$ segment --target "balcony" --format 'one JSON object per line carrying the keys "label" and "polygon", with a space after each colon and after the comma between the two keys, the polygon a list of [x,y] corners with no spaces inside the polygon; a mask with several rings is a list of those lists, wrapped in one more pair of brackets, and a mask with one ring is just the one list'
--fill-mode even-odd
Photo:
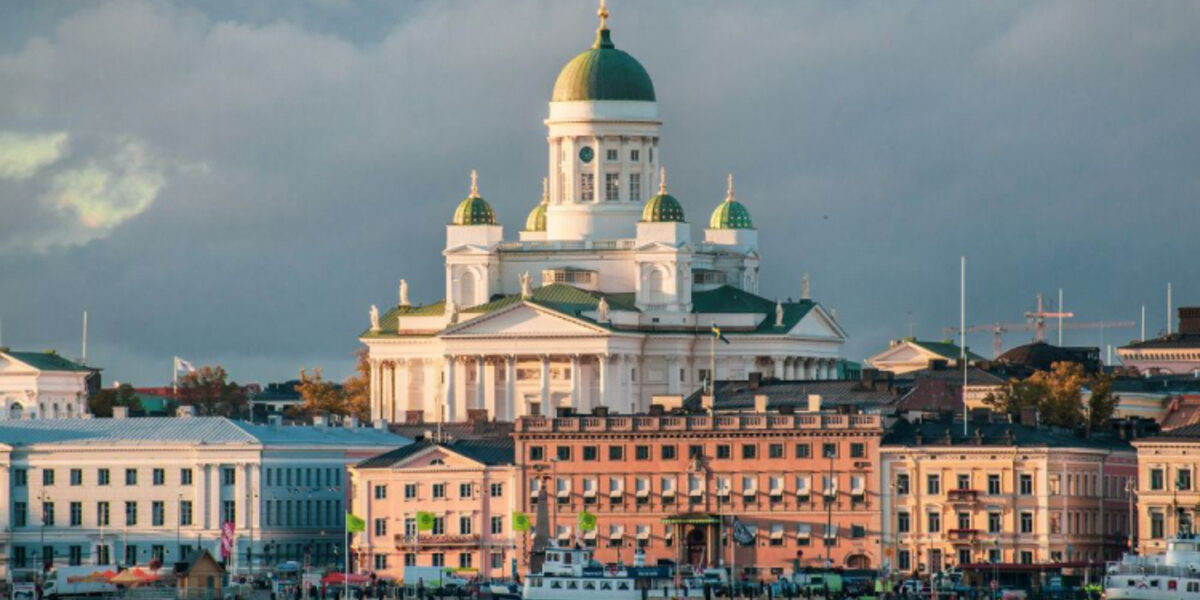
{"label": "balcony", "polygon": [[449,548],[458,547],[463,548],[479,546],[481,538],[480,534],[458,535],[440,535],[422,534],[418,536],[413,536],[401,534],[395,534],[394,541],[397,549],[406,549],[410,547],[433,548]]}
{"label": "balcony", "polygon": [[977,501],[979,492],[977,490],[967,489],[953,489],[947,491],[948,501],[953,504],[972,504]]}
{"label": "balcony", "polygon": [[947,537],[951,542],[960,543],[970,543],[975,541],[979,533],[979,529],[949,529],[947,532]]}

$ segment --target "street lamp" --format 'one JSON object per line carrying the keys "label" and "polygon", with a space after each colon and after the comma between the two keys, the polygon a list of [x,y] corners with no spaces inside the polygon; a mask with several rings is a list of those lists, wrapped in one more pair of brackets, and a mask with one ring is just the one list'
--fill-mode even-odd
{"label": "street lamp", "polygon": [[1129,551],[1132,553],[1136,552],[1134,531],[1135,523],[1135,517],[1134,502],[1137,492],[1134,479],[1130,478],[1126,482],[1125,490],[1127,494],[1129,504],[1128,519],[1128,541]]}
{"label": "street lamp", "polygon": [[[49,495],[47,491],[43,489],[38,495],[41,504],[40,551],[42,555],[40,561],[42,564],[39,573],[44,575],[47,565],[47,556],[45,544],[45,530],[47,523],[47,514],[46,510],[49,499]],[[39,582],[44,577],[39,574]]]}
{"label": "street lamp", "polygon": [[182,492],[177,495],[177,537],[177,551],[178,561],[182,562],[185,558],[183,555],[181,540],[182,511]]}

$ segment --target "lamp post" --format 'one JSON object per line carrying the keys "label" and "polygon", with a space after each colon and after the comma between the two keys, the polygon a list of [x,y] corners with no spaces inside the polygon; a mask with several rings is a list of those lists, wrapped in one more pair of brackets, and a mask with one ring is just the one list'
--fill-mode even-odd
{"label": "lamp post", "polygon": [[41,518],[40,537],[41,567],[39,570],[39,582],[43,579],[46,568],[47,559],[45,548],[45,530],[47,523],[47,514],[46,509],[49,498],[47,491],[43,489],[38,496],[41,503]]}
{"label": "lamp post", "polygon": [[896,516],[896,524],[893,530],[893,552],[891,565],[892,567],[891,574],[894,581],[898,572],[899,530],[898,526],[899,522],[899,512],[897,504],[898,495],[897,494],[897,486],[894,480],[889,485],[890,491],[892,498],[892,509]]}
{"label": "lamp post", "polygon": [[830,533],[832,529],[832,512],[833,504],[837,498],[837,489],[836,482],[834,478],[834,455],[836,454],[835,445],[831,445],[825,444],[825,453],[829,461],[829,466],[828,481],[829,487],[826,491],[827,522],[825,532],[826,561],[825,564],[826,569],[831,568],[831,552]]}
{"label": "lamp post", "polygon": [[178,561],[182,561],[186,559],[183,555],[181,540],[182,511],[182,492],[177,495],[177,525],[176,529],[177,545],[177,551]]}
{"label": "lamp post", "polygon": [[1125,490],[1127,494],[1129,504],[1128,531],[1128,546],[1131,553],[1136,552],[1135,545],[1135,537],[1134,530],[1136,522],[1135,519],[1135,511],[1134,502],[1137,492],[1134,480],[1132,478],[1126,481]]}

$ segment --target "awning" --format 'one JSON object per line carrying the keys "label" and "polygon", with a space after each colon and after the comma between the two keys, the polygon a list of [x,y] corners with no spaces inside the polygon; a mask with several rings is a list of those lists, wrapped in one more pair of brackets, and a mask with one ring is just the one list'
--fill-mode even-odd
{"label": "awning", "polygon": [[[329,573],[321,579],[321,583],[329,585],[343,585],[347,581],[345,573],[338,571]],[[349,574],[349,585],[360,585],[368,583],[370,580],[369,576],[353,573]]]}
{"label": "awning", "polygon": [[699,524],[716,525],[721,523],[720,517],[716,515],[705,513],[684,513],[663,518],[661,523],[668,524]]}
{"label": "awning", "polygon": [[797,534],[798,538],[804,539],[808,539],[811,534],[811,524],[799,524],[797,527]]}
{"label": "awning", "polygon": [[646,540],[650,538],[650,532],[648,528],[647,529],[641,530],[637,532],[637,539],[642,540]]}
{"label": "awning", "polygon": [[770,539],[782,539],[784,535],[784,531],[782,525],[772,525],[770,533]]}
{"label": "awning", "polygon": [[585,498],[592,498],[596,497],[596,490],[594,489],[588,489],[590,490],[585,490],[584,495]]}
{"label": "awning", "polygon": [[595,530],[585,531],[583,538],[589,540],[593,540],[597,538],[597,533]]}

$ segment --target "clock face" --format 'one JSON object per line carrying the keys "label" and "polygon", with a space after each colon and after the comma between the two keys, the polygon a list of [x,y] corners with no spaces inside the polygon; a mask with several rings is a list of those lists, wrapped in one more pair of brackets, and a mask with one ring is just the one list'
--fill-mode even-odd
{"label": "clock face", "polygon": [[579,153],[580,160],[585,163],[590,163],[594,156],[594,150],[589,146],[584,146]]}

